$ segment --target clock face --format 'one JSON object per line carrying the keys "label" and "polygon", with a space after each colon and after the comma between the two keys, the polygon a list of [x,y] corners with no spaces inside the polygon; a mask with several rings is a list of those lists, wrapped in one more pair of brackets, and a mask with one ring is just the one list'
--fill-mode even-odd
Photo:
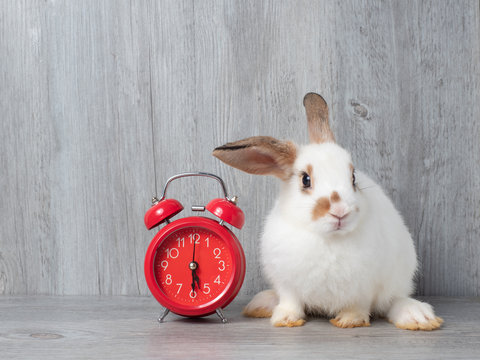
{"label": "clock face", "polygon": [[154,262],[154,271],[156,282],[163,293],[172,300],[181,305],[203,305],[218,297],[225,289],[232,277],[232,255],[224,240],[215,233],[207,229],[199,227],[184,227],[167,236],[157,250]]}
{"label": "clock face", "polygon": [[237,294],[241,287],[245,274],[245,258],[242,247],[233,233],[228,229],[212,219],[201,217],[189,217],[176,220],[160,230],[149,245],[145,259],[145,274],[148,286],[153,295],[163,306],[180,315],[189,316],[204,316],[213,313],[216,309],[227,306]]}

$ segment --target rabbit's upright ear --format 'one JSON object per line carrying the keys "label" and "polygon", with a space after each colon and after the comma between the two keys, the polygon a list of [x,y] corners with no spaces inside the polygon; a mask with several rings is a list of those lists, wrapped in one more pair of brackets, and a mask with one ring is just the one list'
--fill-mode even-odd
{"label": "rabbit's upright ear", "polygon": [[315,93],[309,93],[305,95],[303,102],[306,111],[310,141],[314,143],[335,142],[335,137],[329,126],[329,113],[327,104],[323,97]]}
{"label": "rabbit's upright ear", "polygon": [[296,157],[296,147],[292,142],[286,141],[281,141],[271,137],[261,136],[256,136],[234,142],[218,147],[213,151],[213,155],[222,161],[231,166],[251,174],[272,175],[279,177],[283,180],[287,180],[292,175],[292,167]]}

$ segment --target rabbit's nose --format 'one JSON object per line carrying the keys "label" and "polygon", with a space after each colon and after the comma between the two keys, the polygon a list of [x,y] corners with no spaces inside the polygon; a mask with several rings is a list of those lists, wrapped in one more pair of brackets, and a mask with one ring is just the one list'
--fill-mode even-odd
{"label": "rabbit's nose", "polygon": [[329,212],[329,214],[339,220],[342,220],[346,218],[349,214],[349,212],[342,209],[336,209],[333,211]]}

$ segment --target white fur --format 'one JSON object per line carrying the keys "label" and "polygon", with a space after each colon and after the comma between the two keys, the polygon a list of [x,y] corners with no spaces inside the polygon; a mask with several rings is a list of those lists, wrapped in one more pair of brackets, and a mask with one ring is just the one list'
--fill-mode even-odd
{"label": "white fur", "polygon": [[245,308],[244,311],[246,313],[251,313],[256,310],[262,310],[263,317],[272,313],[274,308],[278,305],[278,296],[274,290],[265,290],[256,294],[254,297]]}
{"label": "white fur", "polygon": [[419,329],[432,330],[432,323],[438,322],[438,327],[443,321],[435,316],[432,306],[430,305],[411,298],[401,298],[394,301],[387,315],[388,319],[399,327],[406,328],[413,326]]}
{"label": "white fur", "polygon": [[[351,309],[360,314],[376,313],[389,316],[392,322],[407,321],[408,315],[422,308],[428,317],[435,316],[419,302],[408,298],[413,290],[413,278],[418,264],[413,241],[400,215],[380,187],[360,171],[356,171],[357,191],[352,186],[350,165],[352,161],[349,153],[335,143],[308,144],[300,148],[293,167],[294,173],[290,180],[283,183],[278,199],[267,217],[261,241],[261,259],[264,271],[275,292],[261,292],[246,308],[260,307],[273,309],[272,323],[291,322],[305,317],[304,310],[315,311],[334,316]],[[314,219],[312,214],[317,200],[322,197],[329,197],[333,190],[337,192],[342,200],[338,203],[332,203],[332,210],[350,213],[337,231],[337,219],[329,215]],[[309,165],[313,167],[313,189],[308,192],[302,191],[299,174]]]}

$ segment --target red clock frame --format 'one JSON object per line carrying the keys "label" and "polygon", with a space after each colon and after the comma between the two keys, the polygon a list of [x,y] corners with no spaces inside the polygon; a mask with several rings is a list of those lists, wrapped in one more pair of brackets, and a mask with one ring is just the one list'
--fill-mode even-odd
{"label": "red clock frame", "polygon": [[[193,216],[176,220],[170,223],[160,230],[152,240],[147,250],[144,267],[147,284],[152,294],[160,304],[178,315],[193,317],[206,316],[214,313],[217,309],[226,307],[235,297],[238,293],[243,283],[246,266],[244,253],[240,243],[234,234],[226,227],[211,218]],[[199,305],[192,304],[192,305],[181,304],[176,302],[162,291],[157,282],[154,268],[156,252],[164,241],[172,234],[181,229],[191,227],[201,228],[213,233],[223,241],[231,255],[232,274],[222,292],[216,297],[207,303]]]}

